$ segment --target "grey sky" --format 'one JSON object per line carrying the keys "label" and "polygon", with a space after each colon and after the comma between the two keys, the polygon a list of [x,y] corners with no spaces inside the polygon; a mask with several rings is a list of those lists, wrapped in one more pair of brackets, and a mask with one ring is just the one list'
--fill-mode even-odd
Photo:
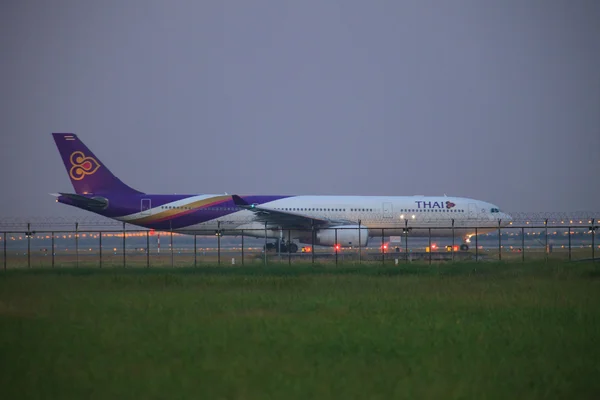
{"label": "grey sky", "polygon": [[145,192],[185,193],[298,194],[457,195],[492,201],[507,210],[571,211],[600,209],[600,1],[504,1],[360,1],[354,0],[236,1],[43,1],[9,0],[0,4],[0,76],[2,80],[0,170],[2,216],[73,216],[72,208],[55,203],[48,193],[73,190],[50,132],[75,132],[123,181]]}

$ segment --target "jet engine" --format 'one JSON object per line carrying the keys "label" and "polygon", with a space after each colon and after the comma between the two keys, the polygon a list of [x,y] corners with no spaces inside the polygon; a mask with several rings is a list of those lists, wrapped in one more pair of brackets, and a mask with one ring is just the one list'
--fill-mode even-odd
{"label": "jet engine", "polygon": [[[365,247],[368,242],[368,230],[366,227],[357,225],[343,225],[339,226],[335,226],[325,229],[318,230],[316,233],[316,244],[321,245],[331,246],[338,244],[344,247],[353,246],[359,246],[359,235],[360,237],[360,246]],[[336,239],[336,228],[337,230],[337,242]],[[360,229],[360,235],[358,234]]]}

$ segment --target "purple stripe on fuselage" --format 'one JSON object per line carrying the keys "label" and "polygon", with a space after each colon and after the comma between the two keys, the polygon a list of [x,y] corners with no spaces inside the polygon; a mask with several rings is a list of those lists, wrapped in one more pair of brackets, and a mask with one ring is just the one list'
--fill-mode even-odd
{"label": "purple stripe on fuselage", "polygon": [[[209,205],[170,216],[155,222],[139,224],[139,226],[160,230],[177,229],[205,222],[225,216],[240,211],[234,204],[232,198],[213,206]],[[170,203],[198,196],[199,195],[138,195],[130,196],[113,195],[109,196],[102,196],[108,199],[109,204],[106,210],[92,210],[85,208],[84,209],[109,218],[117,218],[141,212],[142,200],[149,199],[152,208],[160,207]],[[261,204],[294,196],[284,196],[268,195],[258,196],[251,195],[249,196],[240,196],[247,202]],[[61,196],[57,199],[61,203],[78,207],[73,200]],[[223,195],[214,195],[216,200]],[[86,197],[93,198],[95,195],[88,195]]]}

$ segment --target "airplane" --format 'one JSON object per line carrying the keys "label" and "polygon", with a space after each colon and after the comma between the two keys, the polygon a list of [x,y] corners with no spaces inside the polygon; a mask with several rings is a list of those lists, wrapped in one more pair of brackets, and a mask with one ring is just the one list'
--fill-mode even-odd
{"label": "airplane", "polygon": [[57,202],[92,212],[122,222],[157,231],[204,235],[228,235],[275,239],[276,243],[282,243],[293,253],[299,249],[296,242],[313,245],[350,247],[367,246],[369,239],[385,236],[438,237],[463,237],[461,249],[468,250],[469,238],[476,234],[486,233],[510,224],[512,217],[492,203],[463,197],[433,196],[352,196],[310,195],[148,194],[132,188],[118,179],[74,133],[52,133],[53,137],[76,193],[54,193]]}

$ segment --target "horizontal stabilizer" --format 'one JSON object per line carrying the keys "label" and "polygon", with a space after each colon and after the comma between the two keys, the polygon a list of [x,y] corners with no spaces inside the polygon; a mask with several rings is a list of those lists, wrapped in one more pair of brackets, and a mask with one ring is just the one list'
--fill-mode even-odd
{"label": "horizontal stabilizer", "polygon": [[87,197],[75,194],[63,193],[59,193],[59,195],[66,198],[71,200],[74,204],[79,207],[83,207],[91,209],[105,209],[108,205],[108,200],[103,198],[87,198]]}

